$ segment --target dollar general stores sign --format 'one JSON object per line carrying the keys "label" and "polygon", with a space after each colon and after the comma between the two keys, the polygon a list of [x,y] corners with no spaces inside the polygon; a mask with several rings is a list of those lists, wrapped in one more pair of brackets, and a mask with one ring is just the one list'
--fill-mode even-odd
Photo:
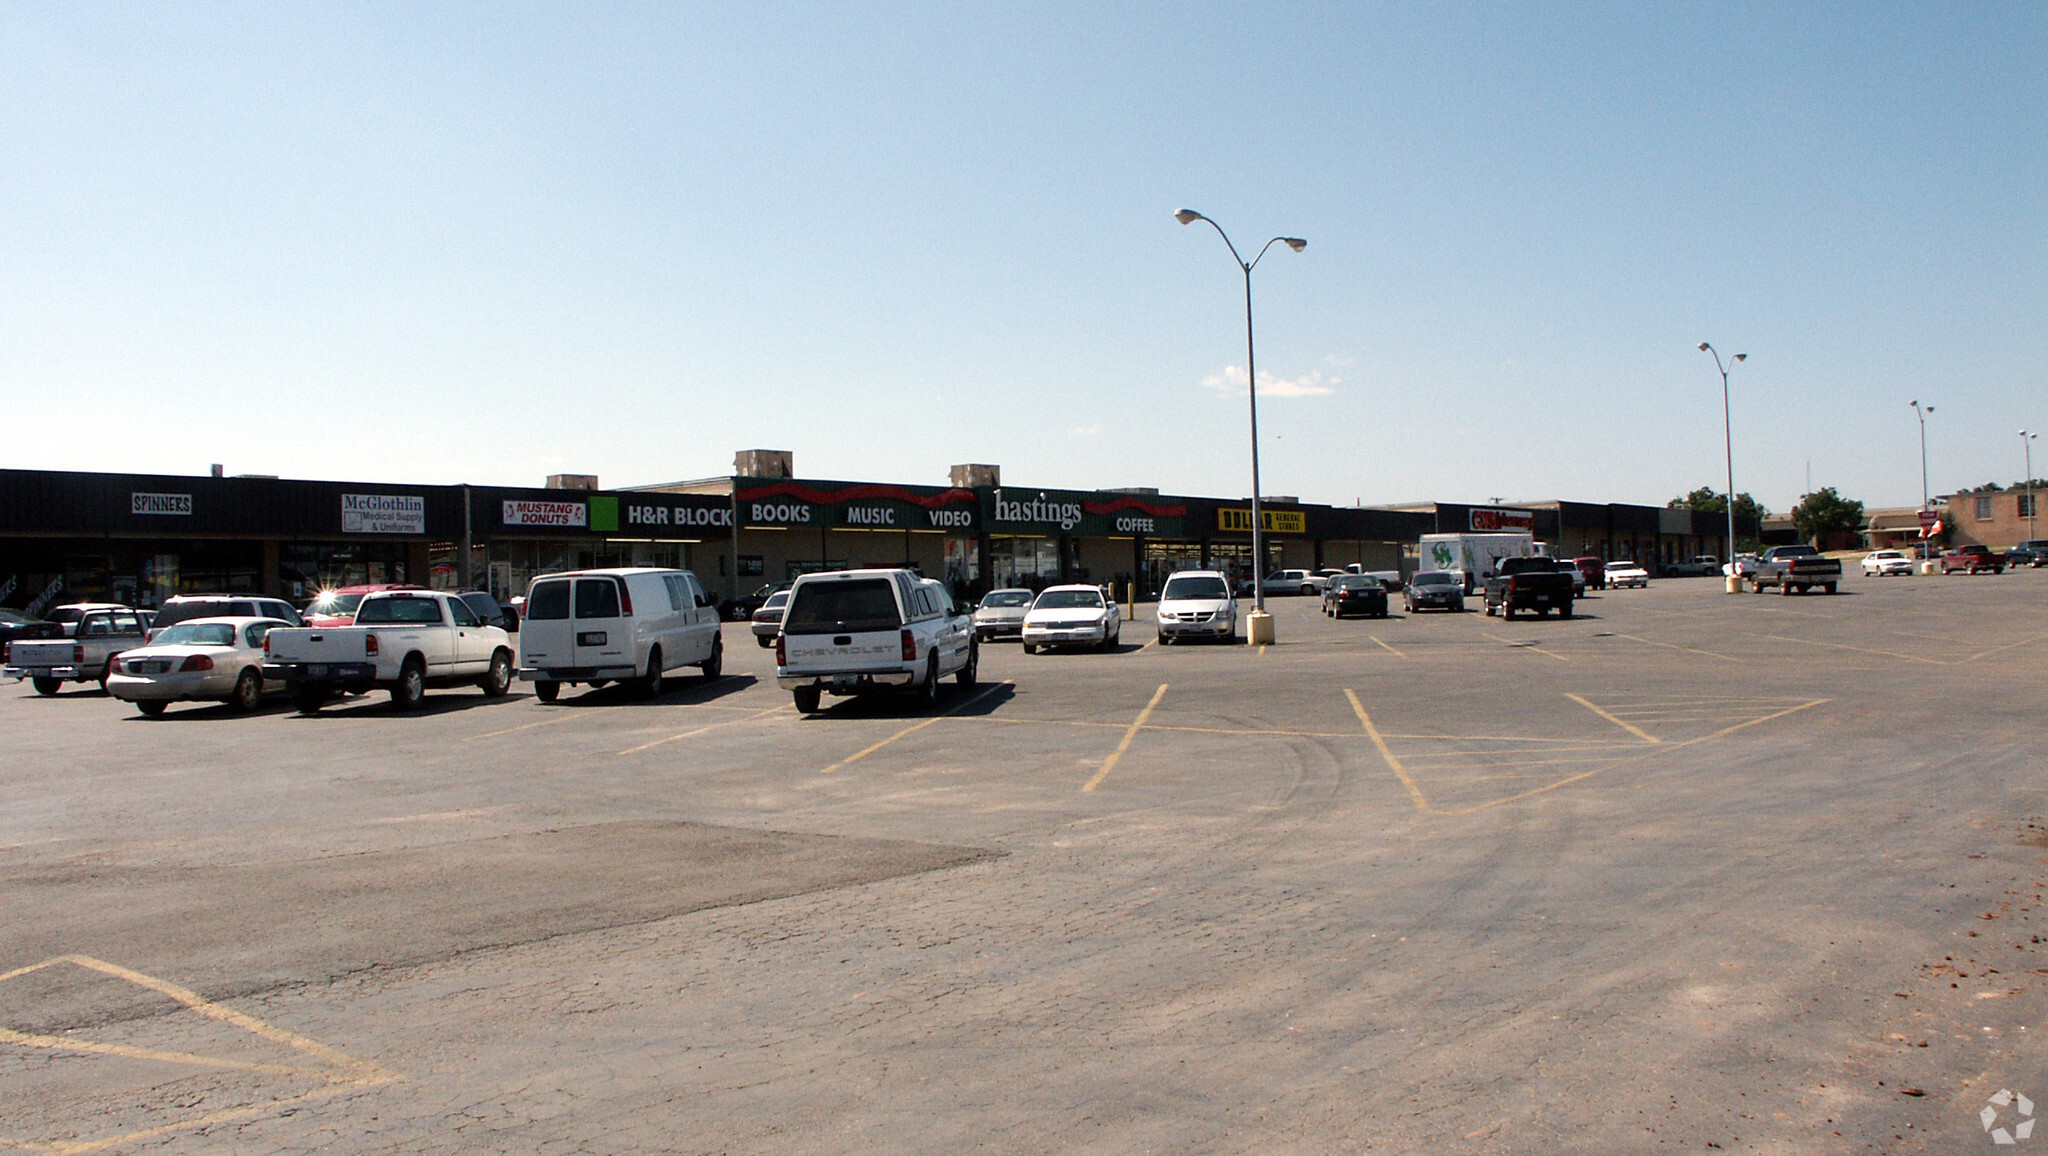
{"label": "dollar general stores sign", "polygon": [[[1306,512],[1267,509],[1260,510],[1263,532],[1272,533],[1306,534]],[[1218,507],[1217,512],[1217,526],[1221,532],[1250,533],[1252,528],[1252,513],[1250,508]]]}

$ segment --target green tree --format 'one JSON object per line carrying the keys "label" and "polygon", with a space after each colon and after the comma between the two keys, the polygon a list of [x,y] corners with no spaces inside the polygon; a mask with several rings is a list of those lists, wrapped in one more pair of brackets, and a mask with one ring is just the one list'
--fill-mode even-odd
{"label": "green tree", "polygon": [[1852,532],[1861,529],[1866,518],[1862,502],[1841,497],[1833,487],[1826,487],[1806,496],[1791,513],[1801,539],[1814,543],[1824,534],[1840,531]]}
{"label": "green tree", "polygon": [[[1724,514],[1727,509],[1725,495],[1709,487],[1701,487],[1685,495],[1671,499],[1666,508],[1685,509],[1703,513]],[[1746,492],[1736,495],[1735,512],[1738,517],[1761,520],[1769,515],[1769,511]]]}

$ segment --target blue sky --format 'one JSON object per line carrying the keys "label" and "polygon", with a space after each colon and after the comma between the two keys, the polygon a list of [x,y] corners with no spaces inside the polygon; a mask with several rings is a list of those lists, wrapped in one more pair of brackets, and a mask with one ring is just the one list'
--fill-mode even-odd
{"label": "blue sky", "polygon": [[953,462],[997,462],[1009,483],[1235,495],[1248,491],[1241,278],[1213,231],[1172,221],[1183,205],[1211,215],[1252,251],[1275,233],[1308,238],[1301,256],[1277,247],[1255,273],[1265,491],[1327,502],[1565,498],[1654,503],[1723,478],[1719,379],[1698,341],[1751,356],[1732,376],[1736,485],[1783,511],[1812,480],[1877,506],[1918,502],[1918,431],[1908,399],[1933,403],[1928,456],[1936,491],[2022,474],[2018,427],[2048,428],[2048,8],[2037,4],[1902,5],[900,6],[10,5],[0,10],[0,386],[16,415],[94,419],[20,425],[4,464],[29,468],[246,473],[398,481],[536,484],[549,472],[596,472],[611,486],[721,474],[739,448],[793,449],[802,475],[938,483]]}

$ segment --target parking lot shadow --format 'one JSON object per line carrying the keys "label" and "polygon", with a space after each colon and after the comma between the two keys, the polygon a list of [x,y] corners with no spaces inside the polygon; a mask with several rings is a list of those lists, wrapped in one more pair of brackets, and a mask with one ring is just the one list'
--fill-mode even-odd
{"label": "parking lot shadow", "polygon": [[840,698],[825,697],[818,713],[809,718],[888,718],[951,715],[963,717],[979,717],[991,714],[1015,697],[1015,685],[1009,682],[983,683],[971,688],[962,688],[948,681],[935,708],[928,706],[922,696],[903,694],[858,695]]}
{"label": "parking lot shadow", "polygon": [[667,678],[662,693],[656,697],[647,697],[631,684],[609,683],[602,687],[563,688],[563,695],[554,705],[567,708],[621,707],[707,704],[754,688],[762,681],[753,674],[728,674],[710,682],[688,675]]}

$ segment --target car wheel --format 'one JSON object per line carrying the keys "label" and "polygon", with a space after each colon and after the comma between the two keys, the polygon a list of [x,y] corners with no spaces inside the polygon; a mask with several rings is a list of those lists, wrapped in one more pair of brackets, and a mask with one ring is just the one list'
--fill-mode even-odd
{"label": "car wheel", "polygon": [[1027,655],[1032,655],[1037,653],[1038,648],[1035,644],[1023,643],[1021,645],[1023,653]]}
{"label": "car wheel", "polygon": [[926,678],[917,691],[917,697],[926,708],[935,709],[939,699],[940,687],[939,665],[936,649],[927,662]]}
{"label": "car wheel", "polygon": [[633,688],[642,698],[658,698],[665,689],[664,657],[659,646],[650,649],[647,661],[647,673],[635,681]]}
{"label": "car wheel", "polygon": [[108,683],[114,671],[114,657],[109,656],[96,679],[101,691],[106,692]]}
{"label": "car wheel", "polygon": [[1570,619],[1573,615],[1573,609],[1571,603],[1568,601],[1558,606],[1558,617],[1561,619]]}
{"label": "car wheel", "polygon": [[37,694],[44,696],[53,696],[59,693],[62,683],[59,679],[46,677],[36,677],[31,680]]}
{"label": "car wheel", "polygon": [[1163,632],[1159,632],[1156,636],[1157,643],[1162,647],[1171,644],[1171,640],[1168,635]]}
{"label": "car wheel", "polygon": [[423,699],[425,687],[425,675],[423,666],[416,660],[409,660],[403,665],[398,679],[390,691],[392,708],[401,711],[408,711],[417,707]]}
{"label": "car wheel", "polygon": [[712,681],[718,679],[722,673],[723,653],[722,634],[715,637],[712,651],[708,660],[699,666],[704,681]]}
{"label": "car wheel", "polygon": [[549,680],[542,680],[534,682],[534,693],[539,702],[552,703],[558,700],[561,689],[561,682]]}
{"label": "car wheel", "polygon": [[1830,595],[1834,595],[1837,591],[1837,584],[1831,582],[1822,584],[1822,588],[1825,594]]}
{"label": "car wheel", "polygon": [[1500,616],[1504,622],[1513,620],[1513,608],[1510,602],[1504,597],[1499,606]]}
{"label": "car wheel", "polygon": [[255,711],[261,704],[261,678],[254,669],[245,669],[237,679],[228,703],[235,712],[246,714]]}
{"label": "car wheel", "polygon": [[973,688],[978,682],[978,658],[979,646],[978,641],[970,640],[966,663],[955,675],[956,683],[961,689]]}
{"label": "car wheel", "polygon": [[760,647],[764,649],[772,649],[774,642],[774,636],[756,636],[757,642]]}
{"label": "car wheel", "polygon": [[792,690],[793,702],[796,710],[802,714],[811,714],[817,712],[820,706],[821,692],[816,685],[795,688]]}
{"label": "car wheel", "polygon": [[293,691],[294,704],[300,713],[309,715],[317,713],[324,704],[329,696],[327,688],[321,685],[301,683]]}
{"label": "car wheel", "polygon": [[144,715],[150,717],[159,717],[165,712],[168,702],[161,700],[143,700],[136,703],[138,710]]}
{"label": "car wheel", "polygon": [[494,653],[488,672],[479,684],[484,694],[489,697],[501,697],[508,693],[513,679],[511,658],[508,652],[499,650]]}

